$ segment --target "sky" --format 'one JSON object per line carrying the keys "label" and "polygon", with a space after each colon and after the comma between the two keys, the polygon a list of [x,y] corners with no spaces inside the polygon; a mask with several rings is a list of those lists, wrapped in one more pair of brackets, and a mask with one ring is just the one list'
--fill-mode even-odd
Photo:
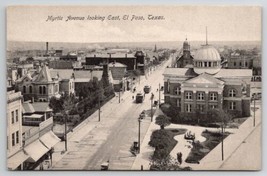
{"label": "sky", "polygon": [[[206,25],[208,30],[208,41],[261,41],[261,8],[256,6],[12,6],[7,9],[7,40],[11,41],[70,42],[83,42],[87,43],[94,42],[136,42],[159,41],[184,41],[186,37],[192,41],[204,41],[206,37]],[[68,16],[77,17],[86,17],[89,16],[104,16],[106,20],[78,20],[66,21]],[[148,15],[158,16],[162,16],[164,20],[148,20]],[[61,16],[63,20],[47,21],[48,16],[56,17]],[[144,20],[135,20],[131,21],[132,15],[139,16],[143,16]],[[115,16],[119,16],[120,20],[107,20],[108,15]],[[123,15],[129,15],[128,20],[123,20]]]}

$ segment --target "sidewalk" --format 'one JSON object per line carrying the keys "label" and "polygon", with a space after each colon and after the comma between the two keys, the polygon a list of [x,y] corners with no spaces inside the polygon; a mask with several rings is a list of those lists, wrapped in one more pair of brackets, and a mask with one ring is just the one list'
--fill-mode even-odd
{"label": "sidewalk", "polygon": [[[233,153],[243,142],[256,128],[257,126],[261,125],[261,113],[260,108],[256,113],[256,127],[253,127],[253,117],[249,117],[238,129],[227,129],[227,131],[234,133],[230,135],[224,140],[224,161],[222,161],[221,150],[221,143],[219,144],[200,161],[200,164],[192,164],[183,162],[181,166],[184,167],[188,166],[195,170],[219,170],[222,165]],[[140,170],[142,164],[144,170],[149,170],[150,166],[149,165],[149,157],[154,153],[154,148],[149,146],[148,143],[150,141],[150,137],[153,131],[159,129],[159,126],[155,124],[155,117],[162,113],[161,110],[157,110],[154,116],[154,120],[151,124],[143,141],[141,145],[141,153],[137,155],[131,170]],[[176,158],[177,152],[182,152],[184,161],[186,159],[191,150],[192,145],[187,142],[187,140],[184,140],[183,135],[179,135],[174,137],[178,142],[170,154],[172,157]],[[201,134],[205,129],[209,129],[218,130],[217,128],[208,128],[176,124],[172,124],[166,128],[184,128],[195,133],[196,139],[201,142],[206,140],[202,137]],[[228,170],[225,167],[221,170]]]}
{"label": "sidewalk", "polygon": [[[73,131],[68,133],[67,136],[67,152],[65,152],[65,141],[62,141],[57,144],[54,148],[54,152],[52,158],[52,168],[56,166],[59,161],[68,153],[73,151],[82,139],[88,135],[92,130],[101,126],[101,122],[98,121],[98,111],[96,111],[90,116],[86,119],[83,122],[73,129]],[[118,95],[115,96],[115,97],[111,99],[111,100],[101,107],[101,115],[106,114],[105,116],[109,114],[108,111],[110,111],[110,105],[114,105],[114,103],[117,103],[116,108],[115,106],[114,110],[118,108],[121,104],[118,103]],[[122,104],[124,100],[132,97],[133,93],[129,91],[127,91],[121,94],[121,102]],[[103,118],[105,117],[100,117]]]}
{"label": "sidewalk", "polygon": [[150,169],[149,160],[150,156],[153,154],[154,150],[154,148],[149,146],[148,144],[150,140],[150,137],[153,131],[160,128],[159,127],[156,123],[155,125],[155,118],[159,115],[160,115],[164,113],[158,108],[154,114],[153,118],[153,122],[151,123],[143,140],[142,142],[141,140],[140,152],[141,153],[137,154],[136,158],[132,166],[131,170],[141,170],[141,166],[143,166],[143,170],[148,170]]}
{"label": "sidewalk", "polygon": [[[222,165],[235,151],[246,139],[256,128],[257,126],[261,125],[261,113],[260,108],[256,113],[256,124],[254,128],[253,125],[253,117],[249,117],[239,128],[236,132],[236,133],[229,135],[224,141],[224,161],[222,161],[221,147],[221,143],[216,147],[201,160],[199,165],[194,166],[196,167],[192,167],[194,171],[195,170],[219,170]],[[225,171],[228,168],[224,168]],[[240,156],[241,160],[242,156]]]}

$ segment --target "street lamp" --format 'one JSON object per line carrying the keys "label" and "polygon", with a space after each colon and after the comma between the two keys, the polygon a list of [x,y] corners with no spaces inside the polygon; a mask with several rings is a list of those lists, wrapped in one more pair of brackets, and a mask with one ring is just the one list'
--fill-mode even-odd
{"label": "street lamp", "polygon": [[141,121],[141,116],[139,116],[138,121],[138,153],[140,153],[140,137],[141,133],[140,135]]}
{"label": "street lamp", "polygon": [[69,111],[70,110],[67,110],[65,116],[65,151],[67,151],[67,119]]}
{"label": "street lamp", "polygon": [[151,123],[153,120],[153,104],[154,94],[152,92],[151,97]]}
{"label": "street lamp", "polygon": [[161,101],[160,96],[160,89],[161,91],[160,86],[160,82],[159,85],[159,90],[158,88],[159,92],[159,107],[160,105],[160,99]]}
{"label": "street lamp", "polygon": [[119,104],[121,99],[120,97],[120,94],[123,89],[121,88],[119,91]]}
{"label": "street lamp", "polygon": [[253,127],[255,127],[255,110],[256,112],[255,103],[256,99],[255,95],[256,97],[255,93],[253,96],[252,94],[253,105],[254,103],[253,112]]}
{"label": "street lamp", "polygon": [[224,148],[223,144],[224,138],[224,134],[223,123],[223,121],[221,126],[222,128],[222,144],[221,142],[222,146],[221,144],[222,156],[222,162],[224,159]]}

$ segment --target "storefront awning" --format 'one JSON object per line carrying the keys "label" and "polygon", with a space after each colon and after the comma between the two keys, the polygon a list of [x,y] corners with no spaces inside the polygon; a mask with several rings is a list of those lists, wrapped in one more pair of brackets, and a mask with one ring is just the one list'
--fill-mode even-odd
{"label": "storefront awning", "polygon": [[55,146],[59,141],[60,143],[60,139],[51,131],[48,132],[42,136],[40,137],[40,141],[49,149],[50,149]]}
{"label": "storefront awning", "polygon": [[34,162],[38,161],[43,155],[49,151],[49,149],[42,144],[39,140],[37,140],[35,141],[29,145],[25,147],[25,150],[26,152]]}
{"label": "storefront awning", "polygon": [[30,157],[22,150],[20,151],[14,155],[9,158],[8,157],[7,166],[9,170],[13,170],[15,169],[26,160]]}

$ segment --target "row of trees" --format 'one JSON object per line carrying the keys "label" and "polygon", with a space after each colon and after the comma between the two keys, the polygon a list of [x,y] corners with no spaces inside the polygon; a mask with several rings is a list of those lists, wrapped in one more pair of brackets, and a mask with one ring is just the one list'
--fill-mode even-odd
{"label": "row of trees", "polygon": [[161,109],[170,119],[171,123],[180,124],[188,124],[195,125],[193,124],[204,125],[208,125],[216,123],[219,121],[220,121],[219,116],[216,115],[218,110],[223,114],[225,114],[226,113],[228,117],[231,117],[231,119],[240,117],[241,116],[240,112],[236,111],[229,111],[221,109],[215,109],[211,110],[204,114],[197,110],[196,111],[195,113],[189,113],[191,114],[186,113],[182,113],[180,109],[176,107],[171,105],[168,107],[164,106],[164,103],[161,107]]}
{"label": "row of trees", "polygon": [[68,94],[64,94],[59,98],[53,97],[50,99],[49,106],[53,109],[53,113],[59,113],[64,114],[67,110],[69,115],[73,115],[78,114],[81,116],[81,120],[87,117],[99,106],[99,102],[100,104],[108,98],[114,96],[114,92],[113,87],[110,83],[105,83],[105,88],[103,84],[104,83],[103,79],[99,81],[98,78],[95,77],[87,83],[85,84],[77,85],[76,90],[76,98],[74,94],[66,95]]}

